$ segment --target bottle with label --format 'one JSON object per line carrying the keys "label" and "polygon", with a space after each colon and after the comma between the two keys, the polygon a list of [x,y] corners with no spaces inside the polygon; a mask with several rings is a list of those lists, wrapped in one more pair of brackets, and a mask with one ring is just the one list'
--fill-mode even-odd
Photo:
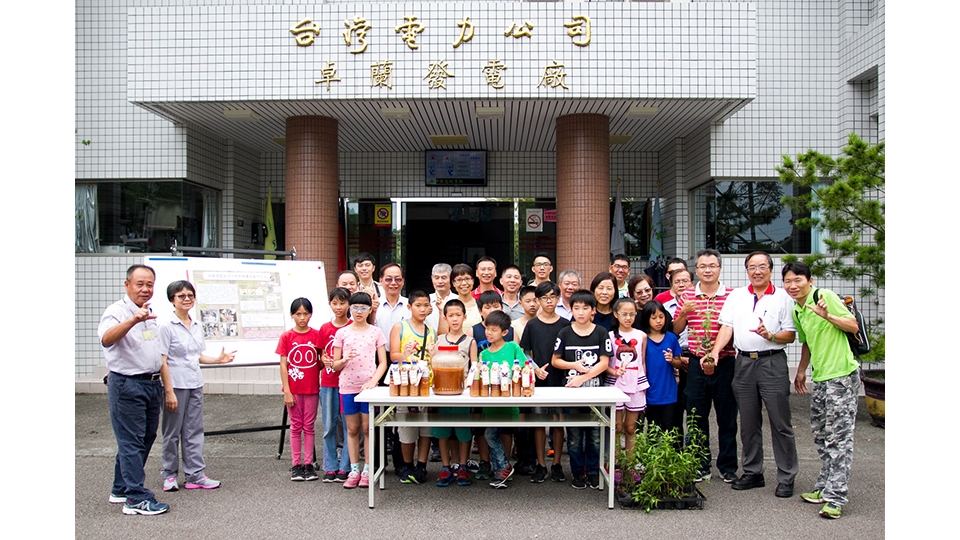
{"label": "bottle with label", "polygon": [[486,397],[489,395],[490,383],[490,372],[488,364],[484,361],[481,361],[479,371],[481,380],[480,387],[480,397]]}
{"label": "bottle with label", "polygon": [[409,396],[409,388],[410,390],[409,381],[409,367],[407,363],[403,362],[400,369],[400,379],[399,396],[403,397],[405,396]]}
{"label": "bottle with label", "polygon": [[532,397],[532,379],[534,376],[530,360],[527,360],[524,364],[521,373],[521,397]]}
{"label": "bottle with label", "polygon": [[494,362],[490,367],[490,397],[501,397],[501,372],[499,368],[500,364]]}
{"label": "bottle with label", "polygon": [[511,376],[511,380],[512,384],[511,392],[512,396],[517,397],[521,397],[521,389],[522,385],[521,381],[522,373],[521,374],[522,369],[518,359],[514,359]]}
{"label": "bottle with label", "polygon": [[430,395],[431,381],[431,375],[430,368],[427,362],[420,362],[420,369],[421,373],[419,385],[419,395],[422,397],[427,397]]}
{"label": "bottle with label", "polygon": [[506,363],[500,363],[500,379],[501,383],[500,396],[503,397],[510,397],[511,380],[510,377],[510,366]]}
{"label": "bottle with label", "polygon": [[470,397],[480,397],[480,383],[481,385],[480,377],[479,368],[476,362],[470,369],[468,373],[467,381],[469,381],[470,387]]}
{"label": "bottle with label", "polygon": [[393,397],[399,396],[400,380],[400,366],[398,362],[392,362],[387,374],[389,387],[389,395]]}

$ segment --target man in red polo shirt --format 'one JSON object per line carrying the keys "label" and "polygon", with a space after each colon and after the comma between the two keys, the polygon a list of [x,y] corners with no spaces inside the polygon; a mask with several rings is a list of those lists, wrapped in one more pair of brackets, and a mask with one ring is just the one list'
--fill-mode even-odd
{"label": "man in red polo shirt", "polygon": [[[695,287],[683,291],[678,299],[678,308],[674,319],[673,332],[678,335],[686,328],[688,332],[688,346],[692,356],[689,363],[686,391],[688,416],[695,410],[698,428],[704,433],[709,447],[709,416],[712,404],[716,409],[718,429],[718,452],[716,464],[724,482],[731,483],[737,480],[738,461],[736,436],[737,432],[737,404],[732,389],[735,350],[728,344],[717,353],[715,370],[712,375],[705,375],[703,368],[703,358],[711,353],[720,328],[719,314],[732,288],[724,287],[720,281],[721,255],[716,249],[705,249],[697,253],[696,271],[699,282]],[[697,481],[711,478],[710,465],[712,456],[708,450]]]}
{"label": "man in red polo shirt", "polygon": [[[672,277],[674,271],[681,270],[687,270],[686,262],[682,259],[676,258],[668,260],[665,275],[668,282],[672,282]],[[660,293],[655,296],[653,299],[665,305],[674,298],[674,294],[671,288],[668,288],[667,290]]]}
{"label": "man in red polo shirt", "polygon": [[492,257],[484,256],[478,259],[476,266],[476,273],[479,284],[477,288],[472,291],[472,295],[475,300],[479,298],[480,294],[486,291],[495,291],[502,296],[503,292],[494,285],[494,281],[497,276],[496,262]]}

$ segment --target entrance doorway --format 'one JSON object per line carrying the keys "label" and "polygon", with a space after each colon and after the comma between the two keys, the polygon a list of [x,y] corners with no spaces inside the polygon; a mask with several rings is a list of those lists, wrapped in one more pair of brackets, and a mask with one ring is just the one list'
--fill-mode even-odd
{"label": "entrance doorway", "polygon": [[442,262],[453,265],[463,262],[475,266],[476,260],[483,256],[493,257],[497,261],[498,270],[514,261],[515,245],[515,215],[513,202],[438,201],[434,202],[405,202],[402,211],[404,222],[402,229],[403,239],[403,256],[405,260],[406,288],[407,292],[420,288],[432,293],[431,272],[433,265]]}

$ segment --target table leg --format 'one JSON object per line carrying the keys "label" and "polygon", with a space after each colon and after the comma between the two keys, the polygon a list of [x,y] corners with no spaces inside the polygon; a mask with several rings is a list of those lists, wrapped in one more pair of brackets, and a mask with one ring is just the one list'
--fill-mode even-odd
{"label": "table leg", "polygon": [[[377,439],[373,438],[375,433],[376,407],[372,404],[370,404],[370,413],[368,416],[368,432],[366,435],[370,441],[377,441]],[[377,469],[371,468],[374,477],[370,479],[370,484],[368,487],[368,500],[369,508],[374,508],[375,502],[375,490],[374,486],[376,479]],[[380,460],[377,464],[378,467],[382,467],[382,453],[380,459]],[[373,456],[365,456],[369,459],[373,459]],[[375,449],[371,448],[372,452],[375,452]]]}
{"label": "table leg", "polygon": [[[616,433],[616,404],[614,403],[607,408],[608,412],[610,445],[611,451],[608,459],[609,469],[608,467],[609,475],[615,478],[615,456],[617,436]],[[608,508],[613,510],[614,506],[615,485],[608,475]]]}

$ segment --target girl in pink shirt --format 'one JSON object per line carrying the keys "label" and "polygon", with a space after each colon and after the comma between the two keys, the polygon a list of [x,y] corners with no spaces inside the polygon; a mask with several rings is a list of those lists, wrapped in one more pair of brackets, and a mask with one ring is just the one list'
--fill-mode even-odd
{"label": "girl in pink shirt", "polygon": [[[333,340],[334,354],[329,366],[340,373],[339,381],[341,404],[341,412],[345,417],[348,434],[347,444],[351,465],[351,470],[343,487],[348,489],[369,486],[369,463],[365,463],[362,474],[359,469],[359,437],[362,430],[367,433],[369,426],[369,407],[367,403],[355,402],[355,398],[361,391],[376,387],[387,370],[386,349],[386,338],[381,330],[367,322],[367,316],[372,307],[371,297],[365,292],[356,292],[349,297],[350,313],[353,323],[338,330]],[[373,441],[368,436],[365,441],[365,454],[368,458],[373,456]]]}

